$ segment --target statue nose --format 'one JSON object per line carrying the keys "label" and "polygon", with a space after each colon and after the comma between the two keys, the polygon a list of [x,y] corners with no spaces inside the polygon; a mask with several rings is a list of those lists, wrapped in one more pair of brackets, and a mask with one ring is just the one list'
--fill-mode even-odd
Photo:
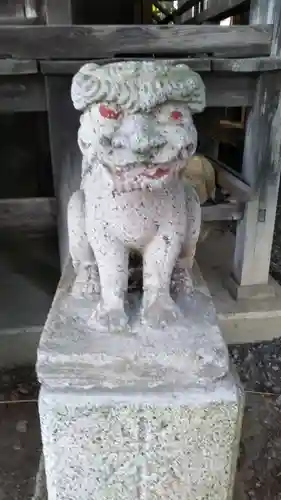
{"label": "statue nose", "polygon": [[154,149],[165,145],[166,144],[166,140],[163,136],[156,134],[149,134],[144,133],[136,135],[136,137],[132,138],[131,145],[133,151],[137,153],[141,153],[145,154]]}
{"label": "statue nose", "polygon": [[112,147],[129,149],[135,153],[147,155],[152,149],[155,149],[165,145],[167,141],[163,135],[158,131],[151,119],[148,119],[137,113],[136,115],[130,116],[123,120],[122,125],[117,133],[115,133],[112,139]]}

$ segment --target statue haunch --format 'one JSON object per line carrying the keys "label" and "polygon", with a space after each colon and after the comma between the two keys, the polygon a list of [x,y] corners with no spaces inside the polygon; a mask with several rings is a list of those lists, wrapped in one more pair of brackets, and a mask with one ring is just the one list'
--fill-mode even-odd
{"label": "statue haunch", "polygon": [[78,142],[83,156],[81,187],[71,197],[68,208],[68,217],[70,252],[76,276],[72,291],[76,295],[100,293],[99,305],[93,311],[92,322],[110,331],[123,331],[128,323],[124,308],[124,299],[128,285],[128,260],[130,251],[141,252],[143,259],[143,292],[142,319],[150,325],[166,324],[180,317],[180,312],[170,295],[171,282],[184,284],[188,290],[191,285],[190,273],[200,230],[201,215],[199,199],[194,189],[183,181],[181,173],[189,158],[195,153],[197,144],[197,133],[192,120],[192,113],[203,111],[205,104],[205,90],[200,76],[185,65],[176,65],[162,61],[128,61],[111,64],[101,67],[93,63],[87,64],[74,76],[71,92],[75,108],[82,111],[78,136]]}

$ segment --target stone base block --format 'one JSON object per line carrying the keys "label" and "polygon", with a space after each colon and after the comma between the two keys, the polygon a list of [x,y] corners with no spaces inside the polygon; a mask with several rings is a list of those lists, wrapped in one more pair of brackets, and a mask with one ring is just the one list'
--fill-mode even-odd
{"label": "stone base block", "polygon": [[246,300],[250,299],[257,300],[261,299],[274,298],[276,294],[276,292],[273,281],[271,278],[268,283],[262,284],[248,285],[250,286],[242,285],[238,284],[235,279],[232,275],[231,275],[226,278],[224,283],[226,288],[229,292],[232,297],[236,300]]}
{"label": "stone base block", "polygon": [[188,500],[230,500],[232,494],[243,409],[243,394],[230,375],[212,390],[189,390],[181,393],[160,391],[141,393],[83,392],[53,392],[45,388],[41,389],[39,405],[49,500]]}
{"label": "stone base block", "polygon": [[177,294],[176,301],[184,316],[170,327],[154,329],[142,324],[139,318],[140,296],[132,294],[128,299],[128,312],[131,328],[129,335],[119,335],[92,329],[89,320],[95,305],[92,299],[74,298],[70,292],[74,274],[72,268],[66,268],[63,275],[43,332],[38,353],[37,372],[42,385],[39,406],[48,496],[48,500],[231,500],[243,409],[243,392],[230,373],[228,353],[220,331],[211,297],[198,268],[194,266],[193,274],[194,290],[192,294]]}

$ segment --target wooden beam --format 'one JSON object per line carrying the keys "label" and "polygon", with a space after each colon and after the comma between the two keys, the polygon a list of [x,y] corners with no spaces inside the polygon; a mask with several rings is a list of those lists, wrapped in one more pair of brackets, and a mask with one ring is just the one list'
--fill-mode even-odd
{"label": "wooden beam", "polygon": [[211,61],[212,70],[219,72],[248,73],[253,73],[251,72],[260,73],[265,72],[276,71],[281,70],[281,57],[272,56],[268,57],[246,58],[237,59],[217,58],[213,58]]}
{"label": "wooden beam", "polygon": [[56,202],[55,198],[24,198],[20,199],[0,199],[0,229],[16,229],[38,231],[56,228]]}
{"label": "wooden beam", "polygon": [[243,216],[243,206],[239,203],[221,203],[221,204],[206,206],[202,206],[202,220],[205,222],[219,221],[228,220],[240,220]]}
{"label": "wooden beam", "polygon": [[185,54],[221,52],[226,54],[235,51],[237,55],[241,53],[249,55],[269,55],[272,36],[272,26],[217,26],[213,25],[195,26],[169,25],[170,26],[139,25],[124,26],[118,25],[97,26],[60,26],[0,27],[0,58],[5,57],[37,59],[78,59],[99,58],[119,56],[162,55],[176,54],[179,56]]}
{"label": "wooden beam", "polygon": [[3,76],[15,75],[26,74],[34,74],[38,73],[38,69],[37,62],[33,60],[26,60],[6,59],[0,59],[0,75]]}
{"label": "wooden beam", "polygon": [[249,185],[242,179],[240,175],[228,166],[221,162],[216,159],[206,156],[211,162],[216,171],[217,177],[217,183],[234,197],[238,201],[242,203],[248,202],[253,196],[253,191]]}
{"label": "wooden beam", "polygon": [[39,75],[22,75],[24,76],[2,77],[0,79],[0,112],[21,112],[44,111],[46,110],[46,105],[44,79]]}
{"label": "wooden beam", "polygon": [[236,13],[243,8],[246,10],[249,6],[250,3],[249,0],[217,0],[211,3],[211,6],[194,16],[189,18],[185,19],[184,24],[201,24],[210,21],[219,21],[224,19]]}
{"label": "wooden beam", "polygon": [[256,85],[256,77],[234,75],[228,76],[216,74],[211,72],[212,73],[201,74],[206,87],[207,107],[236,107],[251,106],[254,98]]}
{"label": "wooden beam", "polygon": [[[40,71],[45,75],[73,75],[80,69],[82,65],[93,60],[88,60],[83,61],[79,60],[70,60],[68,61],[40,61]],[[181,63],[186,64],[195,71],[202,72],[207,72],[211,71],[211,60],[208,58],[201,57],[203,58],[184,58],[169,60],[174,64],[179,64]],[[129,60],[139,60],[139,58],[130,57],[132,58],[97,59],[94,62],[101,65],[120,61]],[[142,58],[148,60],[154,60],[156,59],[150,58]]]}

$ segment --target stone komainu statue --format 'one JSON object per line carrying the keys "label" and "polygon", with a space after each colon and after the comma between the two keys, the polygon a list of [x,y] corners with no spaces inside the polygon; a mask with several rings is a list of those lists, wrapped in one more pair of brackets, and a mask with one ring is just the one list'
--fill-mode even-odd
{"label": "stone komainu statue", "polygon": [[197,145],[197,133],[191,115],[205,108],[205,89],[200,76],[185,65],[168,63],[164,61],[128,61],[109,64],[101,67],[93,63],[85,64],[74,77],[72,85],[72,98],[75,108],[82,112],[78,134],[78,142],[83,156],[81,186],[71,197],[68,209],[68,217],[70,252],[76,275],[72,294],[100,294],[99,306],[94,308],[91,320],[96,327],[122,332],[126,327],[128,320],[124,308],[124,299],[128,285],[128,262],[130,250],[139,252],[143,259],[143,286],[142,319],[150,325],[169,324],[182,315],[170,295],[171,280],[189,291],[192,285],[190,274],[200,229],[201,217],[200,201],[196,190],[187,182],[183,182],[183,172],[189,158],[194,155]]}

